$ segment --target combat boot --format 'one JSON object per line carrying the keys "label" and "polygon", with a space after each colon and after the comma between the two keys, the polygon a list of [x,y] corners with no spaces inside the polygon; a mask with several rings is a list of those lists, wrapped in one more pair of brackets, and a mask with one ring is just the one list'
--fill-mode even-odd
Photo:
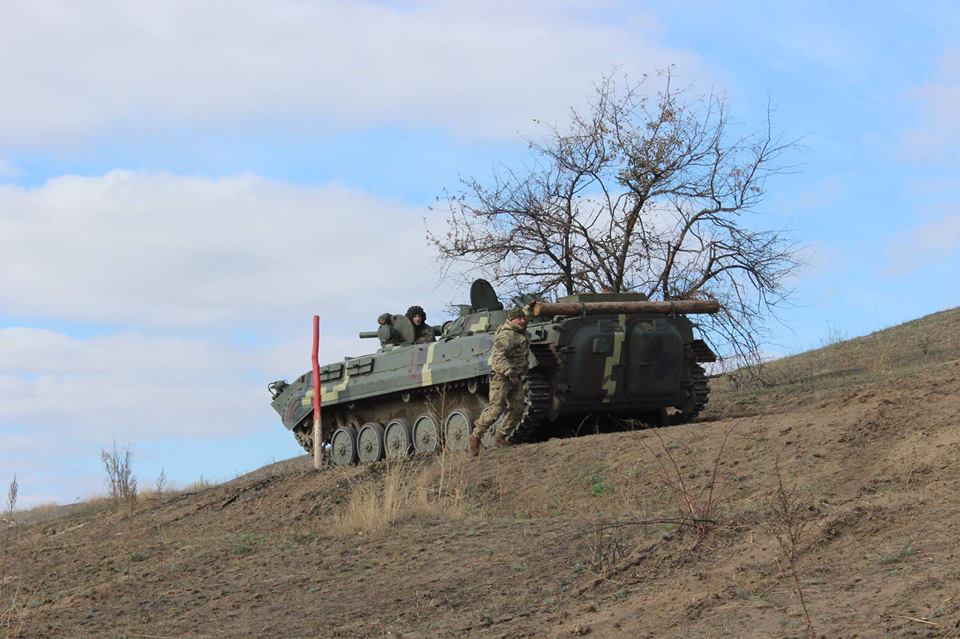
{"label": "combat boot", "polygon": [[468,451],[470,455],[474,457],[478,455],[480,447],[480,439],[476,435],[471,433],[468,438]]}
{"label": "combat boot", "polygon": [[511,445],[511,442],[503,436],[497,435],[494,441],[496,447],[501,448],[506,447]]}

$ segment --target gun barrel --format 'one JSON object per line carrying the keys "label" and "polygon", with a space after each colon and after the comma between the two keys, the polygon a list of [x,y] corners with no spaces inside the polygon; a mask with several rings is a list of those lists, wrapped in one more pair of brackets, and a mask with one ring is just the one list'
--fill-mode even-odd
{"label": "gun barrel", "polygon": [[674,300],[668,301],[584,302],[552,303],[537,301],[531,305],[534,316],[568,316],[602,314],[641,314],[645,313],[658,314],[712,314],[720,311],[720,303],[715,300]]}
{"label": "gun barrel", "polygon": [[369,338],[377,338],[379,335],[379,331],[363,331],[359,333],[359,337],[364,339]]}

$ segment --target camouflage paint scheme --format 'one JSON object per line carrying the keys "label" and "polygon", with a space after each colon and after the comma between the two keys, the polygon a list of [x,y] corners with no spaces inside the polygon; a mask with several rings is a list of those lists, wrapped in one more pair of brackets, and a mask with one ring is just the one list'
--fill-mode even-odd
{"label": "camouflage paint scheme", "polygon": [[[702,340],[694,339],[692,322],[687,317],[652,314],[531,317],[527,329],[530,340],[530,370],[550,392],[537,430],[542,437],[551,435],[551,425],[563,417],[601,413],[616,416],[633,417],[649,415],[672,407],[681,413],[681,421],[691,420],[706,402],[706,380],[697,362],[715,361],[715,356]],[[427,344],[383,345],[379,352],[321,366],[322,433],[325,441],[338,426],[359,425],[372,421],[384,423],[399,416],[410,420],[431,407],[425,403],[426,391],[439,388],[471,388],[455,397],[476,418],[485,406],[493,333],[505,321],[506,311],[462,307],[458,319],[445,323],[437,342]],[[271,402],[288,429],[304,429],[312,421],[313,379],[309,370],[279,392]],[[570,296],[557,300],[567,302],[620,301],[644,301],[640,294],[591,294]]]}

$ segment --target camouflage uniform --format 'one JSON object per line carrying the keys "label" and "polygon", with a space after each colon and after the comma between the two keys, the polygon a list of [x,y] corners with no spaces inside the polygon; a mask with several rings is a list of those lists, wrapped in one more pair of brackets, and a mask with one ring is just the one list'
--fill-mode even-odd
{"label": "camouflage uniform", "polygon": [[489,404],[476,421],[473,435],[480,438],[502,413],[506,412],[497,431],[497,436],[507,439],[522,419],[524,408],[524,382],[528,367],[529,339],[525,330],[511,323],[511,317],[519,317],[520,312],[517,308],[508,313],[508,320],[496,329],[491,358],[492,372],[489,389]]}
{"label": "camouflage uniform", "polygon": [[433,327],[424,323],[418,327],[419,326],[414,325],[416,338],[415,336],[414,344],[420,344],[431,343],[436,341],[435,331]]}

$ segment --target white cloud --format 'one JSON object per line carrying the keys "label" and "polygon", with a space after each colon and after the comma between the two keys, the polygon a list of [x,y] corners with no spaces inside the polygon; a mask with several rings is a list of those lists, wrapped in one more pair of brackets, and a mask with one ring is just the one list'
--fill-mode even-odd
{"label": "white cloud", "polygon": [[0,423],[27,425],[43,433],[44,425],[61,424],[74,436],[85,440],[102,441],[113,432],[140,439],[198,434],[201,427],[206,435],[248,432],[263,421],[266,394],[261,385],[242,381],[242,372],[246,369],[244,353],[239,349],[183,338],[154,338],[131,334],[82,339],[39,329],[13,328],[0,330]]}
{"label": "white cloud", "polygon": [[[220,476],[237,468],[228,453],[214,458],[204,454],[216,440],[218,448],[231,449],[240,440],[266,436],[266,448],[284,458],[298,450],[270,405],[265,383],[274,377],[303,373],[308,354],[305,348],[291,348],[289,353],[275,353],[272,346],[231,345],[208,337],[155,337],[134,333],[81,338],[39,328],[0,328],[0,482],[18,472],[22,488],[22,507],[57,499],[61,503],[102,491],[102,474],[97,460],[99,451],[113,439],[137,452],[137,471],[156,474],[165,465],[171,478],[181,483],[202,474]],[[157,459],[140,453],[158,448],[175,450],[175,456]]]}
{"label": "white cloud", "polygon": [[561,118],[568,106],[581,101],[588,86],[615,65],[635,75],[674,63],[692,72],[698,63],[690,53],[657,43],[658,26],[651,17],[623,4],[571,2],[469,3],[456,0],[392,5],[373,1],[345,3],[323,2],[232,0],[131,3],[120,0],[78,3],[59,1],[5,4],[0,22],[0,82],[5,94],[0,103],[0,144],[60,143],[65,136],[82,136],[117,127],[163,126],[163,122],[239,122],[265,118],[306,120],[342,126],[400,123],[417,126],[442,126],[466,136],[512,136],[532,118]]}
{"label": "white cloud", "polygon": [[920,225],[910,232],[899,236],[893,240],[887,250],[888,260],[888,272],[898,275],[913,272],[930,264],[950,258],[955,258],[960,252],[960,210],[956,210],[938,219]]}
{"label": "white cloud", "polygon": [[821,177],[816,179],[806,180],[798,187],[796,193],[790,193],[788,197],[783,197],[776,202],[776,206],[772,207],[779,214],[784,215],[795,216],[799,218],[808,217],[836,205],[849,191],[849,176],[833,174]]}
{"label": "white cloud", "polygon": [[17,178],[21,176],[22,172],[20,168],[8,160],[1,156],[0,157],[0,180]]}
{"label": "white cloud", "polygon": [[181,338],[161,337],[146,338],[133,332],[79,339],[51,330],[15,327],[0,330],[0,373],[19,373],[33,375],[61,374],[72,375],[79,373],[100,375],[111,373],[121,375],[146,369],[156,378],[179,376],[187,369],[206,374],[239,362],[224,361],[221,353],[215,351],[214,344]]}
{"label": "white cloud", "polygon": [[404,308],[413,300],[445,302],[441,292],[430,290],[437,280],[433,254],[424,243],[423,210],[374,198],[339,187],[301,187],[250,176],[215,179],[117,172],[98,177],[60,177],[36,188],[0,186],[0,312],[19,317],[47,317],[70,321],[160,327],[208,327],[223,331],[288,322],[321,311],[334,320],[373,317],[382,309]]}
{"label": "white cloud", "polygon": [[903,134],[902,141],[905,149],[911,156],[936,160],[957,158],[957,148],[960,143],[960,120],[956,117],[960,110],[960,48],[943,52],[934,78],[926,84],[918,87],[911,93],[919,106],[919,122]]}
{"label": "white cloud", "polygon": [[[376,349],[376,341],[359,341],[357,331],[375,328],[374,318],[382,311],[401,312],[413,302],[426,307],[433,322],[442,321],[444,304],[465,291],[437,287],[432,252],[424,245],[423,211],[337,187],[301,187],[251,176],[218,179],[116,171],[99,177],[62,177],[35,188],[0,185],[0,316],[43,319],[68,331],[22,326],[0,327],[0,452],[0,472],[13,468],[36,468],[52,459],[62,499],[72,499],[73,481],[57,468],[81,452],[89,460],[111,436],[137,446],[174,440],[184,452],[201,439],[252,436],[275,427],[278,446],[292,442],[269,405],[266,383],[279,377],[293,378],[309,368],[310,315],[323,314],[322,359],[326,362]],[[67,435],[73,443],[67,451],[51,449]],[[89,471],[77,471],[93,486]],[[83,324],[99,327],[89,336]]]}

